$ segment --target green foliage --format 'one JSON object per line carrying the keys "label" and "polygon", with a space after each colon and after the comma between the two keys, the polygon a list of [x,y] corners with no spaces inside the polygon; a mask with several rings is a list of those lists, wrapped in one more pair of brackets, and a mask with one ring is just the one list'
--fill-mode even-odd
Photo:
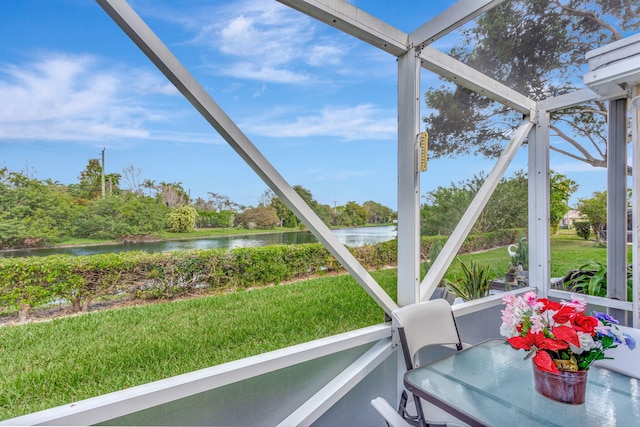
{"label": "green foliage", "polygon": [[185,205],[177,207],[171,210],[168,217],[168,227],[172,232],[184,233],[194,231],[198,214],[194,207]]}
{"label": "green foliage", "polygon": [[[607,265],[597,262],[592,262],[581,266],[576,272],[574,272],[570,275],[569,279],[564,285],[573,291],[601,297],[607,297]],[[627,272],[627,300],[632,301],[633,290],[632,275],[632,268],[628,265]]]}
{"label": "green foliage", "polygon": [[196,221],[196,228],[228,228],[233,227],[233,221],[236,213],[232,211],[221,211],[217,212],[208,210],[197,210],[198,217]]}
{"label": "green foliage", "polygon": [[124,237],[150,234],[162,230],[165,225],[168,209],[151,197],[129,193],[125,193],[120,195],[105,196],[88,202],[86,207],[81,207],[74,223],[74,235],[80,237],[99,238],[120,238]]}
{"label": "green foliage", "polygon": [[493,281],[491,267],[488,265],[481,265],[472,259],[469,266],[460,260],[459,261],[462,272],[462,277],[458,278],[453,282],[447,279],[444,280],[445,286],[458,297],[468,301],[484,297],[488,295],[489,289]]}
{"label": "green foliage", "polygon": [[601,192],[594,192],[592,198],[583,198],[578,201],[577,209],[589,219],[589,222],[594,231],[597,240],[601,240],[603,231],[607,221],[607,191]]}
{"label": "green foliage", "polygon": [[67,195],[62,187],[52,183],[46,183],[17,172],[10,172],[4,167],[0,172],[0,249],[18,247],[40,246],[58,241],[62,235],[70,232],[71,222],[74,215],[72,203],[72,199]]}
{"label": "green foliage", "polygon": [[571,196],[577,189],[577,184],[572,180],[551,170],[550,177],[550,229],[553,235],[557,231],[560,221],[566,214],[570,208],[568,203]]}
{"label": "green foliage", "polygon": [[521,265],[524,270],[528,270],[528,258],[529,250],[527,241],[525,237],[521,237],[518,242],[516,247],[515,254],[511,258],[511,265],[516,266]]}
{"label": "green foliage", "polygon": [[379,224],[390,223],[397,218],[397,214],[390,208],[379,203],[372,201],[365,201],[362,206],[367,212],[367,224]]}
{"label": "green foliage", "polygon": [[368,219],[368,213],[366,209],[354,201],[350,201],[345,204],[344,210],[339,214],[339,224],[345,226],[361,226],[366,224]]}
{"label": "green foliage", "polygon": [[[79,183],[70,185],[68,189],[71,195],[76,199],[78,199],[81,204],[85,204],[89,200],[97,199],[102,196],[102,167],[99,159],[90,159],[87,165],[78,177]],[[121,193],[119,187],[121,175],[117,173],[105,173],[105,195],[112,195]]]}
{"label": "green foliage", "polygon": [[[44,257],[16,258],[0,258],[0,310],[5,307],[23,308],[25,319],[30,308],[48,303],[55,300],[66,301],[72,304],[74,311],[88,311],[92,301],[102,297],[133,298],[151,299],[156,298],[172,298],[179,295],[198,293],[205,289],[214,290],[233,288],[245,288],[309,277],[314,275],[343,271],[341,266],[322,245],[317,244],[279,245],[251,248],[199,250],[162,253],[130,252],[82,256],[59,255]],[[365,268],[376,269],[397,264],[397,239],[391,241],[349,249]],[[522,229],[469,236],[461,249],[461,253],[504,245],[522,233]],[[442,243],[442,237],[421,237],[421,253],[436,252]]]}
{"label": "green foliage", "polygon": [[581,221],[577,221],[573,223],[573,224],[575,228],[577,235],[582,238],[586,240],[588,240],[590,236],[591,229],[591,225],[589,222]]}
{"label": "green foliage", "polygon": [[[421,235],[449,235],[454,230],[465,211],[484,182],[485,178],[481,174],[465,181],[453,184],[449,187],[439,187],[425,195],[425,202],[421,207]],[[472,233],[476,234],[512,228],[523,228],[527,226],[528,208],[528,181],[527,174],[522,171],[517,171],[512,177],[503,179],[499,182],[484,209],[473,226]],[[551,172],[550,198],[551,208],[555,215],[560,215],[558,222],[568,209],[567,201],[576,188],[575,183],[563,175]]]}

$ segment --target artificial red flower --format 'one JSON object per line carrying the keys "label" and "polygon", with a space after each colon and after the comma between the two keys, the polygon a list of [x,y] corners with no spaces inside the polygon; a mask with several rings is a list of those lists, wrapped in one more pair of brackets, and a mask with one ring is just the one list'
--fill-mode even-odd
{"label": "artificial red flower", "polygon": [[525,336],[519,336],[508,338],[507,340],[514,348],[519,349],[530,350],[534,348],[538,350],[543,350],[545,349],[555,351],[568,348],[570,344],[567,342],[545,337],[542,333],[529,333]]}
{"label": "artificial red flower", "polygon": [[543,305],[541,312],[543,312],[547,310],[557,311],[558,310],[562,307],[560,303],[555,301],[552,301],[546,298],[539,298],[536,302],[541,302]]}
{"label": "artificial red flower", "polygon": [[569,322],[571,318],[575,313],[575,308],[571,306],[567,305],[563,305],[552,317],[555,322],[560,324],[564,323]]}
{"label": "artificial red flower", "polygon": [[594,317],[585,315],[576,315],[572,317],[571,322],[574,330],[594,335],[595,333],[595,329],[599,324],[598,320]]}
{"label": "artificial red flower", "polygon": [[570,327],[566,326],[559,326],[557,327],[553,327],[551,331],[557,340],[563,341],[569,344],[572,344],[577,347],[580,347],[580,342],[576,330]]}

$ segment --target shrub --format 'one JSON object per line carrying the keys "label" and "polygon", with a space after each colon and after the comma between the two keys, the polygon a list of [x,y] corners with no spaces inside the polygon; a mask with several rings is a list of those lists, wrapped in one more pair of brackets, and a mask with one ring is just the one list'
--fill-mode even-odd
{"label": "shrub", "polygon": [[185,205],[186,206],[181,206],[174,209],[169,213],[168,220],[168,226],[171,231],[181,233],[191,232],[194,231],[198,214],[195,208],[191,206]]}
{"label": "shrub", "polygon": [[591,226],[589,222],[581,221],[579,222],[574,222],[575,229],[578,236],[586,240],[590,237]]}

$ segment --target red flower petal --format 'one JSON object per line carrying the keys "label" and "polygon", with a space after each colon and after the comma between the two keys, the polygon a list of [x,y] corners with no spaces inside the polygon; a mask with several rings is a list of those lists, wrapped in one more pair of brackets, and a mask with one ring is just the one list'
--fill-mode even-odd
{"label": "red flower petal", "polygon": [[567,306],[562,306],[560,310],[553,316],[554,321],[558,323],[565,323],[569,321],[570,320],[572,315],[575,314],[575,310],[573,307]]}
{"label": "red flower petal", "polygon": [[537,367],[541,370],[548,372],[554,373],[558,373],[558,370],[553,361],[551,357],[547,352],[543,351],[538,351],[534,357],[533,361]]}
{"label": "red flower petal", "polygon": [[521,336],[515,336],[517,337],[512,337],[507,339],[507,340],[511,345],[512,347],[516,349],[520,349],[529,350],[531,347],[531,340]]}
{"label": "red flower petal", "polygon": [[555,339],[563,341],[567,343],[572,344],[577,347],[580,347],[580,342],[576,330],[570,327],[564,326],[560,326],[552,329],[552,333],[557,338]]}
{"label": "red flower petal", "polygon": [[558,302],[552,301],[545,298],[540,298],[536,301],[543,303],[543,307],[541,312],[543,312],[547,310],[551,310],[555,311],[560,310],[561,306],[562,305]]}

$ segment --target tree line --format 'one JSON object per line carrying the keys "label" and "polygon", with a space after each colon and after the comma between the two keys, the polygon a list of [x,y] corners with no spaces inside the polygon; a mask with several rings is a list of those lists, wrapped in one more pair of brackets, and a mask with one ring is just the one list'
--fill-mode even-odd
{"label": "tree line", "polygon": [[[513,176],[504,178],[500,181],[485,208],[472,228],[471,234],[484,233],[507,229],[526,228],[528,219],[528,178],[526,173],[522,171],[516,171]],[[421,207],[421,234],[429,236],[440,235],[450,235],[458,223],[465,211],[484,182],[484,176],[480,175],[459,183],[452,183],[450,187],[439,187],[424,196],[425,202]],[[561,174],[551,171],[550,176],[550,227],[552,232],[556,231],[561,220],[570,209],[569,200],[578,187],[574,181]]]}
{"label": "tree line", "polygon": [[[64,185],[51,179],[40,180],[30,176],[29,171],[11,171],[6,168],[0,169],[0,249],[34,247],[56,243],[67,237],[102,239],[141,239],[162,231],[188,232],[198,228],[272,228],[276,227],[301,228],[302,224],[278,197],[268,189],[261,195],[257,206],[244,206],[234,202],[226,195],[209,191],[207,200],[199,197],[193,201],[180,182],[159,182],[140,178],[141,171],[132,165],[124,168],[123,173],[104,173],[99,159],[91,159],[78,177],[78,183]],[[390,223],[397,217],[392,209],[374,201],[367,201],[361,205],[351,200],[343,206],[331,206],[317,202],[311,192],[302,186],[294,186],[295,190],[328,226],[355,226]]]}

